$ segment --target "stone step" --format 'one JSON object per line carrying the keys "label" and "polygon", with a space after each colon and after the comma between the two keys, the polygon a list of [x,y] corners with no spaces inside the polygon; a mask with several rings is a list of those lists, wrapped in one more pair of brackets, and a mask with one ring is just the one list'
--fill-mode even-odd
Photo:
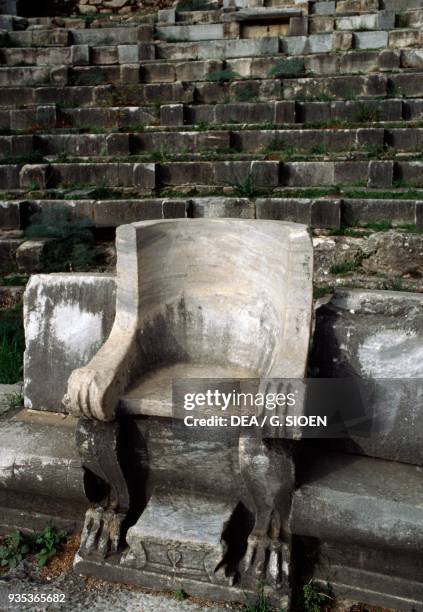
{"label": "stone step", "polygon": [[225,186],[235,191],[251,193],[258,189],[270,190],[279,187],[310,187],[346,185],[385,189],[397,186],[412,188],[423,186],[423,161],[366,160],[360,161],[265,161],[261,160],[235,161],[212,161],[188,161],[149,163],[94,163],[53,163],[17,165],[0,165],[0,180],[3,190],[20,190],[31,191],[79,186],[135,188],[147,192],[157,189],[190,186]]}
{"label": "stone step", "polygon": [[[27,72],[32,67],[75,67],[69,73],[70,79],[81,80],[81,84],[97,84],[121,78],[121,74],[114,66],[140,63],[139,82],[160,82],[214,80],[236,80],[240,78],[290,78],[309,75],[317,76],[399,71],[404,70],[423,70],[423,48],[395,50],[340,52],[336,54],[317,54],[288,59],[280,55],[259,57],[247,57],[224,60],[155,60],[155,47],[149,43],[139,43],[135,45],[126,45],[103,47],[74,46],[67,48],[37,48],[0,49],[0,61],[4,67],[26,67]],[[131,74],[136,79],[136,71],[131,67]]]}
{"label": "stone step", "polygon": [[127,26],[104,28],[75,29],[55,28],[28,29],[23,31],[7,31],[3,36],[1,46],[22,47],[32,47],[82,45],[100,46],[137,44],[138,42],[149,41],[153,40],[154,28],[150,25],[141,25],[137,26]]}
{"label": "stone step", "polygon": [[0,110],[0,129],[3,133],[24,131],[34,133],[42,131],[81,129],[87,131],[100,130],[106,132],[116,129],[132,131],[141,131],[148,126],[191,126],[196,129],[209,129],[213,126],[234,124],[251,125],[261,125],[268,129],[278,125],[297,127],[310,125],[340,127],[344,124],[370,125],[377,122],[383,128],[383,122],[411,121],[415,122],[423,120],[423,100],[388,99],[381,100],[322,102],[305,102],[283,101],[222,103],[211,105],[165,104],[158,108],[150,106],[139,106],[67,108],[53,104],[36,106],[14,110]]}
{"label": "stone step", "polygon": [[64,87],[55,85],[39,87],[18,87],[0,88],[0,110],[23,105],[30,106],[58,104],[69,107],[104,107],[152,105],[156,108],[164,104],[183,103],[209,104],[224,103],[237,103],[246,99],[258,102],[281,100],[334,103],[339,100],[368,103],[372,99],[378,101],[382,98],[423,98],[423,84],[422,73],[384,74],[292,79],[286,79],[282,81],[278,79],[248,80],[229,82],[211,82],[143,84],[122,85],[118,88],[112,85],[100,85]]}
{"label": "stone step", "polygon": [[184,60],[189,59],[223,59],[239,57],[254,57],[264,55],[274,55],[280,52],[280,44],[279,37],[273,37],[250,39],[238,39],[212,40],[196,42],[185,42],[173,43],[165,42],[156,44],[157,56],[158,59]]}
{"label": "stone step", "polygon": [[48,200],[33,199],[10,201],[0,201],[0,228],[9,230],[12,209],[14,227],[26,226],[34,214],[39,213],[50,214],[64,211],[73,218],[88,220],[95,228],[116,227],[123,224],[152,219],[184,217],[226,217],[257,218],[299,222],[318,228],[337,228],[341,226],[364,226],[369,223],[379,222],[384,219],[395,225],[405,224],[423,229],[423,192],[420,199],[353,198],[337,197],[299,197],[291,196],[264,198],[218,197],[122,199]]}
{"label": "stone step", "polygon": [[273,154],[278,155],[284,154],[292,158],[300,154],[323,156],[341,154],[368,156],[388,158],[402,152],[420,152],[423,148],[423,128],[396,128],[318,129],[268,129],[263,130],[249,129],[238,131],[233,129],[205,131],[168,131],[112,132],[100,134],[47,134],[0,136],[0,160],[25,159],[35,155],[55,157],[67,156],[74,157],[100,157],[125,158],[131,155],[159,155],[163,157],[169,156],[206,155],[214,152],[222,157],[234,155],[238,153],[269,155]]}

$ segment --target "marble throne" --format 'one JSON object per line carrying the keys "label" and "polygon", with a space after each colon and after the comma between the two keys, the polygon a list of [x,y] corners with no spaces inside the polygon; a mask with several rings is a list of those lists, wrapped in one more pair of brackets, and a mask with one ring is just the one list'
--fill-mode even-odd
{"label": "marble throne", "polygon": [[186,219],[142,222],[117,228],[117,286],[116,319],[108,339],[89,363],[70,374],[65,404],[80,420],[76,438],[86,471],[97,488],[87,515],[75,566],[81,572],[155,588],[184,591],[214,599],[243,601],[264,585],[267,595],[279,603],[290,594],[291,537],[290,518],[294,482],[293,439],[267,438],[259,430],[247,435],[235,428],[213,428],[201,433],[186,427],[176,414],[172,402],[172,381],[176,379],[219,379],[232,380],[301,379],[305,374],[309,349],[312,303],[312,244],[305,225],[273,221],[226,219]]}

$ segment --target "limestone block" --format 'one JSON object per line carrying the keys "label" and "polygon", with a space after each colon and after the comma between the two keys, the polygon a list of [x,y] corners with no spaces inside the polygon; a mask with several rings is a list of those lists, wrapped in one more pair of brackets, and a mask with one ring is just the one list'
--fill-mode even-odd
{"label": "limestone block", "polygon": [[160,110],[160,124],[166,126],[179,126],[184,124],[184,104],[170,104],[168,105],[161,105]]}
{"label": "limestone block", "polygon": [[45,418],[22,411],[13,420],[3,421],[0,435],[1,439],[0,464],[0,490],[8,492],[15,501],[17,493],[30,495],[32,504],[28,504],[28,496],[26,509],[31,518],[27,523],[18,526],[30,528],[39,527],[34,506],[34,496],[45,496],[44,516],[49,515],[49,506],[58,509],[56,500],[60,500],[60,505],[63,509],[63,523],[69,515],[65,505],[77,502],[82,505],[81,512],[86,508],[84,485],[84,474],[74,441],[76,421],[70,417],[65,421],[60,417]]}
{"label": "limestone block", "polygon": [[342,205],[342,217],[345,224],[364,224],[380,221],[380,219],[387,218],[394,224],[416,224],[416,212],[417,208],[416,201],[412,200],[378,200],[370,199],[344,199]]}
{"label": "limestone block", "polygon": [[21,201],[8,201],[0,200],[0,228],[5,229],[19,229],[21,224]]}
{"label": "limestone block", "polygon": [[423,166],[422,162],[416,161],[410,162],[400,162],[397,167],[399,174],[399,178],[408,186],[412,186],[419,187],[423,186]]}
{"label": "limestone block", "polygon": [[43,189],[47,188],[51,171],[50,170],[50,166],[47,164],[28,164],[23,166],[20,172],[20,187],[24,189],[30,187],[39,189]]}
{"label": "limestone block", "polygon": [[295,187],[327,185],[331,185],[335,184],[334,173],[334,162],[291,162],[281,164],[281,184],[283,185]]}
{"label": "limestone block", "polygon": [[118,60],[120,64],[133,64],[139,61],[139,48],[137,44],[131,45],[118,45]]}
{"label": "limestone block", "polygon": [[337,0],[336,5],[336,13],[345,14],[358,13],[368,13],[377,12],[379,9],[379,0]]}
{"label": "limestone block", "polygon": [[113,41],[113,44],[134,44],[138,42],[138,32],[137,28],[133,27],[115,28],[111,27],[106,29],[102,28],[76,29],[70,31],[73,44],[76,45],[86,44],[92,46],[101,46],[104,42],[105,39]]}
{"label": "limestone block", "polygon": [[62,86],[67,85],[68,81],[68,66],[59,66],[51,69],[50,72],[50,79],[53,85]]}
{"label": "limestone block", "polygon": [[144,82],[172,83],[176,80],[175,65],[168,63],[149,63],[141,65],[141,81]]}
{"label": "limestone block", "polygon": [[349,435],[350,440],[341,441],[336,445],[351,451],[397,461],[407,462],[423,466],[423,451],[419,438],[423,418],[421,393],[416,385],[421,377],[422,362],[420,358],[421,346],[423,297],[419,294],[409,294],[401,292],[349,290],[338,290],[329,304],[317,311],[317,350],[312,359],[312,368],[316,364],[320,377],[349,376],[351,371],[370,380],[363,388],[372,389],[371,401],[362,417],[367,414],[367,425],[360,427]]}
{"label": "limestone block", "polygon": [[112,65],[118,63],[118,54],[117,47],[113,46],[106,46],[102,47],[95,47],[91,48],[91,63],[95,65]]}
{"label": "limestone block", "polygon": [[172,25],[176,23],[176,10],[174,9],[163,9],[158,11],[158,22],[162,24]]}
{"label": "limestone block", "polygon": [[31,277],[24,296],[24,320],[26,340],[26,348],[24,360],[24,386],[25,404],[27,408],[57,412],[64,412],[62,401],[66,388],[67,379],[74,368],[84,365],[88,362],[108,336],[113,322],[115,311],[115,281],[111,275],[97,274],[50,274]]}
{"label": "limestone block", "polygon": [[152,163],[142,164],[143,163],[134,164],[133,175],[133,184],[143,190],[152,190],[156,188],[156,164]]}
{"label": "limestone block", "polygon": [[140,71],[139,64],[124,64],[126,65],[121,65],[120,70],[120,82],[127,84],[138,84],[140,81]]}
{"label": "limestone block", "polygon": [[137,33],[137,38],[139,42],[148,42],[153,41],[154,37],[154,26],[152,25],[146,24],[142,24],[138,26]]}
{"label": "limestone block", "polygon": [[349,32],[333,32],[333,46],[334,50],[346,51],[350,50],[353,46],[353,33]]}
{"label": "limestone block", "polygon": [[115,134],[111,134],[106,137],[107,154],[111,156],[120,156],[124,157],[130,155],[129,134]]}
{"label": "limestone block", "polygon": [[47,65],[53,65],[51,66],[60,65],[69,65],[71,62],[71,54],[69,48],[63,48],[59,47],[55,48],[38,49],[36,56],[36,64],[40,66]]}
{"label": "limestone block", "polygon": [[401,67],[406,68],[417,70],[423,70],[423,49],[415,49],[411,50],[405,49],[401,51]]}
{"label": "limestone block", "polygon": [[71,45],[71,63],[74,65],[90,65],[90,47],[87,45]]}
{"label": "limestone block", "polygon": [[333,32],[334,28],[334,21],[333,17],[323,16],[317,16],[309,20],[309,30],[310,34],[319,34],[324,33]]}
{"label": "limestone block", "polygon": [[382,31],[372,31],[368,32],[354,32],[354,44],[355,48],[360,49],[372,49],[383,48],[388,46],[388,32]]}
{"label": "limestone block", "polygon": [[187,207],[187,200],[181,200],[143,199],[139,200],[111,200],[97,201],[94,208],[94,221],[96,226],[101,227],[113,227],[137,221],[153,219],[176,218],[176,217],[185,218]]}
{"label": "limestone block", "polygon": [[19,189],[20,183],[19,177],[19,173],[20,167],[17,165],[0,165],[0,182],[3,190],[10,189]]}
{"label": "limestone block", "polygon": [[14,27],[13,26],[13,16],[11,15],[6,15],[0,14],[0,30],[9,31],[13,31]]}
{"label": "limestone block", "polygon": [[335,0],[331,0],[327,1],[319,1],[314,3],[312,9],[313,14],[320,15],[330,15],[335,13],[336,5]]}
{"label": "limestone block", "polygon": [[406,47],[423,46],[423,31],[419,30],[396,30],[389,32],[388,43],[390,48],[398,48],[402,49]]}
{"label": "limestone block", "polygon": [[156,45],[153,43],[144,42],[140,42],[138,45],[138,56],[140,61],[145,60],[152,60],[156,59]]}
{"label": "limestone block", "polygon": [[302,17],[291,17],[289,21],[289,36],[303,36],[308,34],[309,22],[307,17],[300,16]]}
{"label": "limestone block", "polygon": [[156,32],[159,38],[167,40],[179,40],[196,42],[198,41],[217,40],[225,38],[223,24],[200,24],[198,25],[183,25],[167,26],[157,25]]}
{"label": "limestone block", "polygon": [[392,186],[393,176],[394,162],[390,161],[371,161],[369,165],[369,170],[368,187],[379,188],[384,188]]}
{"label": "limestone block", "polygon": [[[175,65],[176,80],[181,81],[194,81],[206,79],[208,74],[223,70],[224,66],[223,62],[220,60],[207,60],[205,61],[196,61],[179,63]],[[237,72],[234,68],[231,67],[231,69]]]}
{"label": "limestone block", "polygon": [[36,120],[37,124],[42,126],[46,128],[55,128],[57,121],[57,110],[56,105],[52,104],[48,105],[37,106],[36,111]]}
{"label": "limestone block", "polygon": [[255,208],[253,202],[246,198],[207,197],[205,198],[195,198],[191,200],[193,215],[194,218],[212,218],[221,217],[226,218],[230,217],[243,218],[255,218]]}
{"label": "limestone block", "polygon": [[309,36],[288,37],[283,40],[283,50],[290,55],[300,55],[312,53],[325,53],[330,52],[333,48],[333,34],[313,34]]}
{"label": "limestone block", "polygon": [[42,270],[42,258],[45,246],[48,241],[43,239],[38,240],[27,240],[19,246],[16,252],[16,259],[19,270],[29,274],[33,274]]}

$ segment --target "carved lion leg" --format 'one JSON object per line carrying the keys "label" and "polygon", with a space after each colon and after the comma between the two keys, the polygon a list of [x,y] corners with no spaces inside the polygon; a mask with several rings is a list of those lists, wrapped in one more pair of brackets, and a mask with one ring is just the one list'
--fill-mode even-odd
{"label": "carved lion leg", "polygon": [[127,485],[120,465],[118,448],[119,422],[106,423],[89,419],[80,419],[76,435],[77,446],[82,457],[84,468],[96,478],[99,484],[96,491],[91,491],[89,486],[86,486],[87,497],[97,505],[88,509],[81,537],[80,553],[84,555],[92,554],[105,558],[108,554],[117,552],[122,536],[122,525],[129,508],[129,495]]}
{"label": "carved lion leg", "polygon": [[289,443],[279,440],[264,440],[259,437],[250,436],[240,439],[240,465],[242,477],[246,485],[255,514],[255,525],[248,539],[247,550],[244,559],[244,571],[255,580],[265,582],[275,588],[281,587],[288,572],[289,561],[290,539],[288,526],[294,482],[294,470]]}

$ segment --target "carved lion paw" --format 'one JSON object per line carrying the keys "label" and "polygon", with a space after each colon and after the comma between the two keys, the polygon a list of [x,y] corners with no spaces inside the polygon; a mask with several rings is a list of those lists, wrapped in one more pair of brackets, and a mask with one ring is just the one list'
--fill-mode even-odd
{"label": "carved lion paw", "polygon": [[289,562],[289,550],[287,546],[281,542],[271,540],[266,536],[260,536],[250,535],[244,560],[244,572],[253,578],[277,589],[281,587],[284,581],[284,576],[286,576]]}
{"label": "carved lion paw", "polygon": [[84,525],[81,536],[80,552],[84,555],[96,554],[103,558],[110,554],[117,553],[121,535],[121,529],[124,515],[100,507],[88,509],[86,513]]}
{"label": "carved lion paw", "polygon": [[77,416],[83,416],[100,420],[105,421],[113,420],[115,412],[117,401],[115,397],[114,386],[116,376],[116,372],[112,369],[99,370],[88,367],[84,367],[73,371],[69,379],[67,393],[64,399],[64,403],[71,413]]}
{"label": "carved lion paw", "polygon": [[251,534],[248,539],[247,550],[244,559],[244,571],[251,574],[251,573],[255,574],[258,578],[262,578],[264,575],[266,567],[266,562],[268,555],[269,539],[266,537],[259,537]]}

